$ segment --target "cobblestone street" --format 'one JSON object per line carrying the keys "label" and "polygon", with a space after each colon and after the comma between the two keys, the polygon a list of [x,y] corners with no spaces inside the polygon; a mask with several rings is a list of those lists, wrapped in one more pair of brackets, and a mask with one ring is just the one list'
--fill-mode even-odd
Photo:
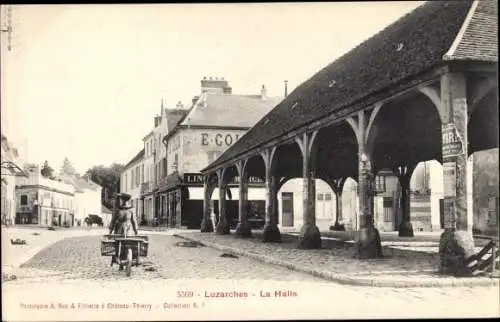
{"label": "cobblestone street", "polygon": [[[205,315],[201,315],[197,318],[213,317],[218,319],[243,318],[239,314],[245,310],[245,318],[295,318],[305,313],[308,317],[329,318],[376,317],[435,317],[496,316],[500,315],[498,287],[493,287],[389,288],[343,285],[277,266],[267,264],[244,257],[233,258],[221,257],[221,251],[208,247],[179,247],[175,244],[183,239],[164,234],[148,234],[150,239],[150,252],[145,261],[153,263],[157,271],[147,271],[142,267],[133,267],[132,277],[128,278],[114,266],[109,268],[109,257],[100,256],[100,237],[95,235],[66,238],[46,248],[16,270],[17,279],[4,283],[4,306],[11,308],[12,320],[27,320],[36,313],[36,319],[47,320],[74,320],[80,317],[66,310],[46,310],[20,309],[21,303],[123,303],[142,302],[156,306],[157,310],[151,309],[147,316],[140,310],[85,310],[85,319],[103,319],[111,316],[106,314],[119,314],[121,320],[145,319],[186,319],[187,315],[195,320],[199,311],[166,310],[162,309],[164,302],[186,303],[196,300],[198,304],[206,307]],[[205,292],[213,291],[232,292],[233,290],[250,294],[247,300],[206,298]],[[261,291],[269,291],[271,295],[275,290],[289,290],[298,294],[286,299],[261,299]],[[193,299],[179,298],[176,294],[180,290],[193,291]],[[252,310],[263,305],[269,309],[262,311]],[[26,292],[27,288],[36,288],[37,292]],[[229,301],[234,302],[229,309],[225,303]]]}
{"label": "cobblestone street", "polygon": [[[144,262],[153,264],[157,271],[146,271],[142,266],[134,267],[131,278],[139,280],[148,279],[208,278],[225,279],[261,279],[313,281],[321,280],[307,274],[293,272],[281,267],[273,267],[242,257],[236,259],[220,257],[221,252],[207,247],[196,248],[184,247],[177,247],[176,243],[184,240],[172,236],[162,235],[150,235],[150,250],[147,258],[143,258]],[[27,274],[35,275],[41,270],[51,272],[52,276],[62,279],[72,279],[76,278],[87,279],[129,279],[123,272],[119,272],[117,266],[110,267],[110,257],[103,257],[100,253],[100,236],[84,236],[65,239],[43,250],[26,263],[21,266]],[[22,280],[23,275],[17,277]],[[36,269],[37,273],[33,273]]]}

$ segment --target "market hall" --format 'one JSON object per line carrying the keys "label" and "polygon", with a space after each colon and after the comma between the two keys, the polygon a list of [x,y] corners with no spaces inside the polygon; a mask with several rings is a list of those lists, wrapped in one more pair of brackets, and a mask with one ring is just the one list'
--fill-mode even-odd
{"label": "market hall", "polygon": [[[276,223],[276,192],[284,180],[301,177],[303,181],[303,223],[298,246],[302,248],[321,248],[321,240],[315,217],[315,177],[335,185],[350,177],[357,181],[359,201],[357,214],[360,224],[357,240],[358,255],[362,258],[374,258],[382,256],[380,236],[373,224],[373,179],[380,169],[391,169],[397,176],[402,189],[407,189],[412,170],[418,162],[436,159],[443,165],[445,231],[442,235],[442,264],[452,270],[462,262],[448,260],[456,246],[464,250],[463,257],[474,251],[471,224],[467,217],[467,157],[475,152],[498,147],[497,55],[497,3],[493,1],[431,1],[416,9],[361,44],[320,71],[293,91],[223,154],[203,170],[205,193],[202,232],[212,231],[212,223],[208,213],[211,191],[219,190],[219,212],[221,216],[216,228],[218,234],[229,234],[224,198],[228,183],[236,176],[244,179],[239,182],[239,221],[236,233],[242,236],[250,235],[245,213],[246,177],[253,176],[266,178],[266,219],[262,241],[279,241],[280,233]],[[403,217],[407,228],[411,229],[409,209]]]}

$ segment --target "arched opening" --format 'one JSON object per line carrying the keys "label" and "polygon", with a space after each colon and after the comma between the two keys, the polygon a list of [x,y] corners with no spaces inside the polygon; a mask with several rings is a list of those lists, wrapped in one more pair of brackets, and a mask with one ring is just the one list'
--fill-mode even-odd
{"label": "arched opening", "polygon": [[346,231],[355,231],[359,230],[358,215],[357,217],[358,209],[358,195],[357,191],[358,189],[358,185],[356,181],[352,177],[348,177],[345,182],[342,191],[342,223],[344,224]]}
{"label": "arched opening", "polygon": [[476,234],[487,234],[498,235],[499,211],[499,176],[498,172],[499,160],[499,148],[498,95],[497,87],[493,87],[477,104],[474,108],[470,116],[468,124],[468,151],[469,155],[468,164],[468,223]]}
{"label": "arched opening", "polygon": [[[299,231],[303,224],[303,178],[294,177],[286,180],[278,191],[279,227],[287,231]],[[318,178],[315,180],[316,188],[316,194],[315,198],[316,202],[315,212],[316,220],[316,225],[320,231],[327,231],[330,225],[335,221],[336,211],[336,199],[335,194],[328,184],[323,180]]]}
{"label": "arched opening", "polygon": [[420,93],[414,93],[414,95],[385,103],[375,118],[370,131],[367,144],[371,152],[374,163],[377,169],[388,168],[392,169],[399,166],[406,165],[423,160],[441,159],[442,150],[441,127],[441,121],[440,116],[433,102],[427,97]]}
{"label": "arched opening", "polygon": [[420,161],[413,171],[410,182],[410,220],[413,226],[414,232],[431,231],[439,231],[444,229],[444,207],[443,168],[442,164],[436,160]]}

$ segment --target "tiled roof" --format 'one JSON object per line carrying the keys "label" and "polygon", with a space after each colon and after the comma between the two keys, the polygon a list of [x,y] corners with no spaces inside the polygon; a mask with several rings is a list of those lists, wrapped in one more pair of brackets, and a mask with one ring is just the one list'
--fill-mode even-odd
{"label": "tiled roof", "polygon": [[182,119],[186,116],[189,111],[190,110],[184,109],[167,109],[165,110],[167,121],[167,127],[168,131],[172,131]]}
{"label": "tiled roof", "polygon": [[82,178],[77,178],[74,176],[63,174],[58,176],[58,180],[59,179],[64,183],[69,184],[74,186],[76,191],[79,192],[83,192],[83,189],[97,190],[100,186],[98,184],[91,182],[89,182]]}
{"label": "tiled roof", "polygon": [[469,15],[466,19],[452,47],[445,57],[445,59],[452,60],[468,60],[491,61],[498,62],[498,5],[497,1],[491,0],[482,0],[474,2]]}
{"label": "tiled roof", "polygon": [[217,159],[203,171],[213,168],[267,142],[332,113],[348,108],[360,106],[372,96],[410,77],[431,69],[443,61],[443,56],[450,48],[459,31],[473,1],[429,1],[382,30],[321,70],[299,86],[285,99]]}
{"label": "tiled roof", "polygon": [[124,169],[128,168],[131,165],[135,163],[141,159],[144,158],[145,151],[144,148],[138,152],[136,156],[125,165]]}
{"label": "tiled roof", "polygon": [[206,101],[202,96],[199,101],[180,124],[192,126],[210,126],[225,127],[229,126],[238,127],[251,127],[274,107],[280,102],[281,98],[268,97],[263,101],[260,95],[241,95],[229,94],[205,93]]}

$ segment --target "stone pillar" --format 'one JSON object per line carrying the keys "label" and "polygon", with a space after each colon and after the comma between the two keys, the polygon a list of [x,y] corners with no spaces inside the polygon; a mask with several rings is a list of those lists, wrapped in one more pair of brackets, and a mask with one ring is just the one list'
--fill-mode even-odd
{"label": "stone pillar", "polygon": [[230,227],[226,215],[226,190],[227,186],[224,180],[225,169],[220,169],[222,170],[218,170],[218,177],[219,199],[219,220],[216,229],[216,234],[221,235],[230,234]]}
{"label": "stone pillar", "polygon": [[213,190],[213,186],[212,186],[209,178],[210,176],[209,175],[204,177],[204,190],[203,213],[203,217],[201,225],[201,232],[213,232],[214,230],[211,214],[212,208],[211,197]]}
{"label": "stone pillar", "polygon": [[261,154],[263,158],[265,166],[265,173],[266,195],[266,205],[265,222],[263,234],[263,242],[281,242],[281,235],[278,227],[276,221],[276,201],[277,185],[276,178],[274,174],[274,168],[276,163],[274,160],[274,154],[276,149],[275,147],[265,151]]}
{"label": "stone pillar", "polygon": [[317,133],[317,130],[312,133],[304,133],[301,138],[296,138],[296,141],[300,148],[302,153],[303,177],[303,225],[300,234],[298,247],[305,249],[317,249],[321,248],[321,236],[318,227],[316,226],[315,209],[316,194],[315,177],[315,163],[316,149],[313,143]]}
{"label": "stone pillar", "polygon": [[[365,111],[359,111],[356,119],[350,116],[347,120],[353,129],[356,135],[358,146],[358,190],[359,202],[358,206],[359,224],[360,230],[357,234],[357,254],[359,258],[375,258],[382,257],[382,250],[380,236],[378,231],[374,225],[373,202],[374,204],[374,186],[373,165],[369,149],[367,145],[369,131],[367,131],[369,128],[365,118]],[[377,113],[379,108],[376,108],[369,113]],[[375,117],[369,117],[372,119]]]}
{"label": "stone pillar", "polygon": [[413,228],[410,219],[410,182],[412,174],[417,164],[412,163],[406,166],[400,166],[396,169],[392,170],[397,177],[401,188],[400,195],[401,222],[398,228],[400,238],[401,237],[414,237]]}
{"label": "stone pillar", "polygon": [[475,253],[473,236],[469,226],[467,210],[467,146],[468,142],[467,135],[467,107],[466,80],[464,74],[449,73],[442,76],[441,81],[442,133],[442,148],[444,191],[444,218],[445,230],[441,236],[439,250],[441,262],[441,273],[459,276],[467,276],[472,274],[466,263],[467,258]]}
{"label": "stone pillar", "polygon": [[240,179],[239,182],[239,202],[238,206],[239,216],[239,221],[236,230],[236,235],[242,237],[251,237],[252,235],[251,231],[248,225],[247,219],[248,201],[248,174],[246,170],[246,160],[244,161],[238,161],[237,165],[236,165]]}
{"label": "stone pillar", "polygon": [[330,227],[331,230],[340,231],[345,231],[345,227],[343,223],[341,224],[343,220],[342,215],[342,197],[343,189],[345,182],[347,178],[343,177],[344,178],[334,179],[329,182],[329,184],[335,194],[336,200],[336,213],[335,222],[333,226],[334,227]]}

